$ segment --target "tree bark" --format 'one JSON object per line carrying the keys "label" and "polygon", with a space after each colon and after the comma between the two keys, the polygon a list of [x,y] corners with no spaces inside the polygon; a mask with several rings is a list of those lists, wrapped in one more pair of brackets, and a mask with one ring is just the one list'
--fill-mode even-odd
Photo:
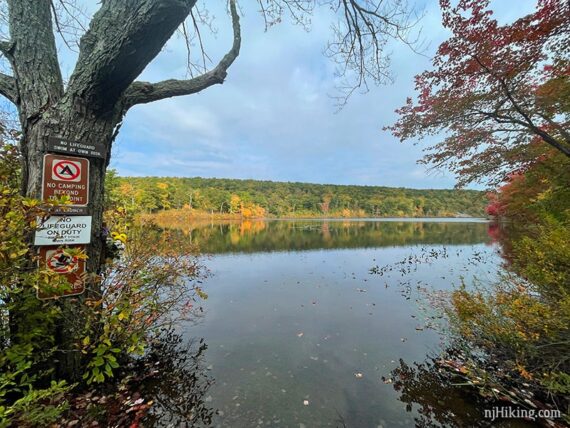
{"label": "tree bark", "polygon": [[[87,273],[94,274],[98,273],[103,245],[102,226],[105,175],[110,157],[112,143],[123,117],[129,108],[136,104],[197,92],[211,85],[223,83],[229,67],[238,56],[241,40],[238,15],[235,0],[230,1],[234,33],[234,41],[231,49],[213,70],[193,79],[158,83],[150,93],[146,84],[133,83],[135,79],[158,53],[193,8],[197,0],[104,0],[81,40],[78,61],[66,88],[61,77],[52,20],[51,2],[47,0],[8,0],[10,40],[0,41],[0,50],[10,62],[14,76],[0,74],[0,93],[17,106],[22,130],[21,151],[23,160],[22,171],[22,193],[26,196],[39,199],[41,195],[43,163],[49,137],[59,137],[79,142],[103,144],[106,149],[106,159],[90,158],[88,214],[92,216],[91,242],[87,247]],[[84,323],[82,300],[89,296],[98,297],[100,292],[98,281],[90,281],[85,295],[75,298],[63,298],[54,303],[62,307],[62,319],[54,333],[58,351],[56,368],[59,377],[75,381],[81,377],[81,357],[77,345]]]}
{"label": "tree bark", "polygon": [[[13,46],[10,58],[16,84],[13,92],[19,95],[17,104],[22,128],[21,149],[23,161],[22,170],[22,191],[25,196],[39,199],[41,196],[43,157],[47,152],[48,137],[55,136],[86,143],[104,143],[107,150],[107,161],[100,159],[90,159],[89,178],[89,213],[92,217],[91,244],[87,246],[87,272],[97,273],[102,247],[101,232],[105,170],[109,157],[114,128],[121,119],[120,109],[112,108],[95,113],[84,108],[83,104],[77,102],[77,94],[64,89],[59,67],[49,2],[32,0],[9,0],[11,42]],[[66,298],[54,303],[61,306],[62,318],[53,333],[57,341],[59,353],[56,357],[56,370],[59,376],[74,381],[80,379],[81,356],[76,345],[82,325],[81,306],[76,303],[85,299],[83,295],[79,300]],[[87,295],[98,293],[98,284],[94,281],[89,284]]]}
{"label": "tree bark", "polygon": [[[27,122],[25,127],[26,131],[23,137],[28,148],[25,153],[24,160],[28,174],[26,195],[39,198],[42,178],[40,173],[48,137],[55,136],[85,143],[104,143],[107,148],[107,159],[109,158],[114,128],[120,118],[119,114],[102,116],[91,115],[85,116],[75,110],[72,105],[60,103],[43,111],[42,118],[32,123]],[[81,376],[81,355],[77,346],[84,323],[82,315],[82,302],[89,297],[96,297],[100,295],[100,288],[97,280],[90,280],[86,286],[86,293],[76,298],[61,298],[56,304],[60,305],[62,310],[62,318],[54,333],[60,354],[56,356],[57,372],[60,377],[73,381],[79,380]],[[89,202],[88,211],[92,218],[91,242],[87,247],[87,260],[86,271],[91,274],[97,273],[100,267],[100,260],[104,242],[102,235],[102,223],[105,175],[107,164],[107,160],[91,158],[89,172]]]}

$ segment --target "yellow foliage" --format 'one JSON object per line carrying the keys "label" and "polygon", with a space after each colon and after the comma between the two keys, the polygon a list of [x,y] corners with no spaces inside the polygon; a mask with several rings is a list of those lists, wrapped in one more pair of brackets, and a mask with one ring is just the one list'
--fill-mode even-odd
{"label": "yellow foliage", "polygon": [[169,185],[168,184],[163,182],[159,182],[158,184],[157,182],[157,187],[162,190],[164,190],[168,189]]}

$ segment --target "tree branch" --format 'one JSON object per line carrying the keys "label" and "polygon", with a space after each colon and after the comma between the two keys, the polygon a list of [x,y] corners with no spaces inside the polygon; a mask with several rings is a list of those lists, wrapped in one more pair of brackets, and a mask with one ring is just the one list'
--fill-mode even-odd
{"label": "tree branch", "polygon": [[534,124],[530,123],[497,113],[486,112],[479,110],[474,110],[478,113],[494,120],[499,123],[514,124],[518,124],[529,132],[539,136],[542,140],[568,157],[570,157],[570,149],[562,144],[548,133],[537,127]]}
{"label": "tree branch", "polygon": [[28,118],[38,115],[46,106],[51,105],[59,101],[64,91],[63,82],[58,60],[56,44],[52,26],[52,15],[49,1],[23,0],[8,0],[10,41],[1,43],[8,53],[19,94],[20,104],[20,114]]}
{"label": "tree branch", "polygon": [[97,111],[107,111],[114,106],[128,87],[158,53],[189,14],[197,0],[105,0],[99,10],[92,19],[89,29],[81,39],[79,56],[76,67],[70,79],[68,92],[90,109]]}
{"label": "tree branch", "polygon": [[522,108],[517,102],[514,97],[504,78],[498,75],[485,65],[480,60],[476,55],[470,55],[481,67],[497,80],[514,109],[518,114],[524,118],[524,121],[517,120],[513,118],[503,116],[497,113],[489,116],[498,121],[502,119],[519,124],[539,136],[542,140],[567,156],[570,157],[570,149],[559,142],[547,132],[536,126],[529,115]]}
{"label": "tree branch", "polygon": [[551,118],[546,115],[539,112],[535,112],[537,114],[551,126],[557,130],[562,136],[568,145],[570,145],[570,134],[562,125],[558,123],[553,121]]}
{"label": "tree branch", "polygon": [[14,77],[10,76],[0,73],[0,94],[16,105],[18,105],[19,101],[19,95],[17,87],[16,81]]}
{"label": "tree branch", "polygon": [[215,68],[201,75],[191,79],[183,80],[171,79],[155,83],[143,82],[133,82],[124,94],[124,112],[134,105],[148,103],[171,97],[194,94],[216,84],[222,84],[227,76],[227,71],[239,55],[241,44],[241,32],[238,12],[235,0],[230,0],[230,11],[232,19],[233,29],[233,44],[231,49],[222,59]]}

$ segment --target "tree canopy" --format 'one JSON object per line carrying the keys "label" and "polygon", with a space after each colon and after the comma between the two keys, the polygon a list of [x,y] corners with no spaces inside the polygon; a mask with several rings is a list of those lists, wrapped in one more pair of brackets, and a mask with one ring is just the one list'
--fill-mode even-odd
{"label": "tree canopy", "polygon": [[428,148],[422,162],[437,167],[447,167],[459,175],[459,186],[474,181],[502,181],[508,173],[526,166],[544,155],[547,147],[570,156],[569,109],[570,75],[570,4],[564,0],[540,0],[536,11],[509,24],[501,25],[492,17],[493,13],[489,8],[489,1],[461,0],[454,6],[447,0],[440,0],[444,26],[452,32],[452,36],[440,45],[433,62],[433,68],[416,76],[417,101],[408,98],[406,105],[397,111],[401,118],[389,128],[401,140],[443,135],[440,142]]}
{"label": "tree canopy", "polygon": [[376,186],[330,185],[303,183],[292,183],[250,180],[161,177],[117,177],[111,170],[107,177],[109,207],[121,207],[132,213],[182,208],[186,207],[205,212],[240,214],[244,217],[262,217],[266,216],[281,217],[293,216],[358,217],[428,217],[465,215],[479,217],[483,216],[486,200],[484,192],[469,190],[446,190],[393,188]]}

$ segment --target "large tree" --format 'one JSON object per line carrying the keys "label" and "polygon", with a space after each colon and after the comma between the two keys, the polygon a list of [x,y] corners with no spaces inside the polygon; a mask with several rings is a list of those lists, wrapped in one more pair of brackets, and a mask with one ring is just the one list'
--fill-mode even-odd
{"label": "large tree", "polygon": [[500,182],[511,172],[525,167],[545,155],[548,150],[558,151],[570,157],[570,107],[570,3],[566,0],[539,0],[535,11],[509,24],[501,25],[493,18],[489,0],[460,0],[453,3],[449,0],[440,0],[444,26],[452,32],[452,36],[441,44],[433,60],[433,68],[416,76],[417,101],[408,97],[407,104],[397,111],[400,117],[396,124],[388,128],[402,140],[430,137],[441,138],[439,142],[428,148],[422,162],[437,167],[445,167],[457,173],[459,186],[474,181]]}
{"label": "large tree", "polygon": [[[89,197],[92,220],[92,242],[88,249],[88,272],[97,272],[103,243],[101,234],[105,170],[110,159],[112,143],[128,110],[134,106],[172,97],[190,95],[224,82],[229,68],[239,55],[241,42],[239,12],[235,0],[228,0],[234,41],[218,64],[210,69],[199,67],[201,74],[183,80],[171,79],[153,83],[135,80],[160,51],[178,29],[186,35],[193,30],[201,47],[200,25],[207,21],[194,0],[102,0],[79,38],[77,63],[67,82],[62,77],[57,44],[58,36],[66,41],[71,27],[81,32],[80,0],[2,0],[0,6],[6,14],[0,12],[0,19],[6,18],[6,38],[0,41],[0,51],[12,72],[0,75],[0,93],[17,107],[22,134],[20,145],[23,158],[22,189],[26,196],[39,197],[41,192],[42,164],[49,137],[59,137],[80,142],[104,144],[107,154],[106,159],[91,159]],[[368,81],[383,82],[387,75],[387,57],[382,51],[389,38],[404,40],[410,22],[408,12],[402,0],[332,0],[328,1],[304,0],[259,0],[248,4],[247,8],[257,8],[264,18],[267,27],[277,24],[286,13],[297,23],[307,24],[314,7],[329,7],[337,17],[326,53],[338,66],[338,74],[350,81],[349,89],[365,86]],[[77,367],[77,355],[70,353],[63,363],[63,374],[73,375]],[[65,346],[73,346],[74,332],[64,329],[61,336]],[[81,316],[73,308],[67,307],[68,315],[76,317]],[[81,325],[78,319],[71,324]]]}

